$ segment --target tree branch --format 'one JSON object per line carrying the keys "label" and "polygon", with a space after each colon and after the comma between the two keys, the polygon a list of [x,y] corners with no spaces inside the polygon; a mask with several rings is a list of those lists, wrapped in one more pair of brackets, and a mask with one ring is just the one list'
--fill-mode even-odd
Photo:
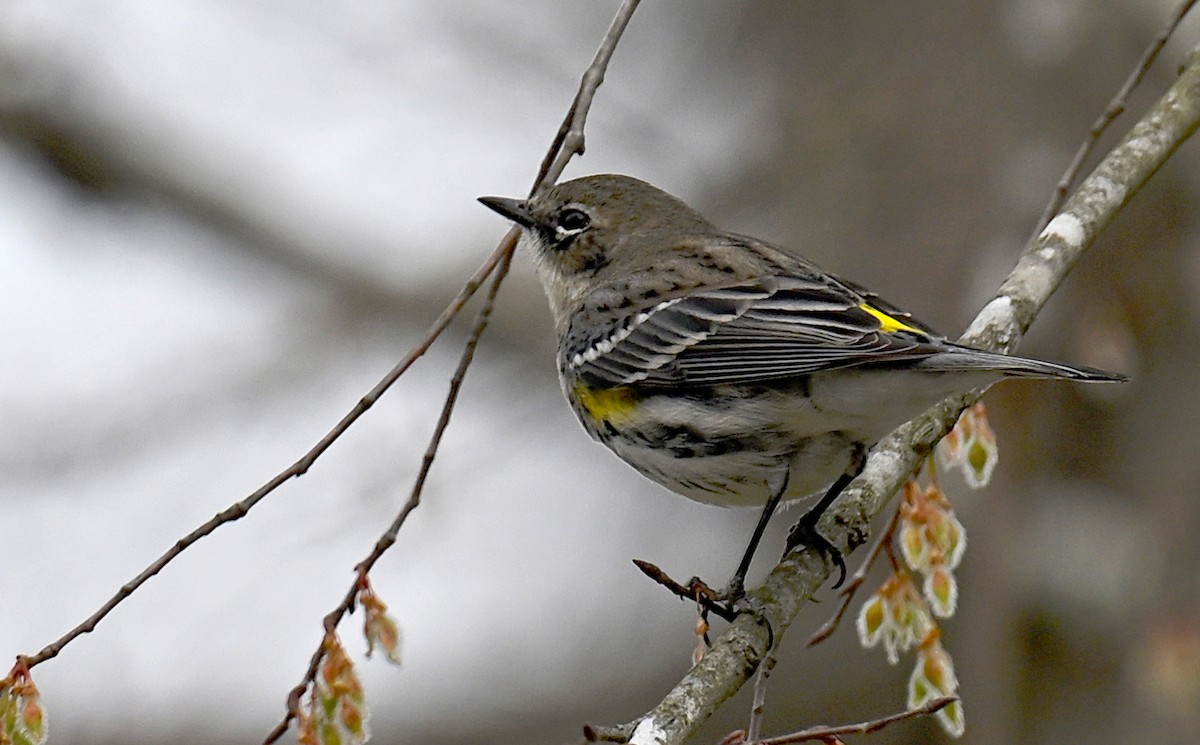
{"label": "tree branch", "polygon": [[[352,612],[367,575],[376,562],[396,541],[398,533],[409,515],[420,503],[421,493],[443,435],[448,426],[465,375],[472,361],[479,341],[488,323],[500,287],[509,269],[518,232],[514,229],[507,234],[497,250],[503,255],[495,271],[489,290],[466,342],[457,367],[450,381],[450,389],[424,457],[409,498],[389,527],[376,543],[369,555],[355,567],[355,580],[339,604],[324,617],[322,625],[326,633],[333,633],[347,613]],[[264,745],[274,742],[285,733],[292,720],[299,716],[302,696],[313,682],[325,653],[324,645],[320,645],[312,655],[303,680],[289,692],[287,711],[284,717],[265,738]]]}
{"label": "tree branch", "polygon": [[[410,496],[384,534],[379,538],[368,557],[357,565],[355,579],[339,604],[323,618],[323,627],[326,635],[334,632],[346,614],[353,611],[365,577],[380,557],[396,542],[399,531],[412,511],[419,506],[425,482],[452,414],[462,382],[473,359],[475,349],[488,322],[498,290],[508,270],[520,230],[512,228],[492,255],[500,257],[489,292],[466,342],[440,416],[426,450]],[[530,194],[552,183],[561,174],[571,157],[584,151],[583,130],[594,97],[617,45],[640,0],[624,0],[590,65],[582,77],[579,88],[566,116],[543,161]],[[285,717],[265,736],[264,745],[274,743],[286,732],[292,721],[300,716],[303,696],[314,682],[326,649],[322,642],[312,654],[303,679],[289,692]]]}
{"label": "tree branch", "polygon": [[339,438],[427,351],[515,244],[515,234],[498,246],[450,302],[430,327],[420,342],[391,370],[328,432],[296,462],[272,478],[248,496],[230,506],[174,543],[169,549],[123,586],[88,618],[34,655],[17,655],[31,668],[58,655],[64,647],[83,634],[90,633],[110,612],[197,541],[224,525],[244,518],[256,504],[284,483],[305,474],[322,454]]}
{"label": "tree branch", "polygon": [[[1029,245],[994,297],[979,313],[960,340],[983,349],[1011,351],[1079,257],[1166,160],[1200,126],[1200,50],[1192,52],[1177,82],[1110,152],[1053,219]],[[658,705],[638,721],[629,742],[641,745],[680,743],[695,732],[711,713],[745,683],[767,652],[770,632],[761,620],[769,622],[777,641],[811,596],[826,580],[832,568],[819,551],[803,547],[789,554],[751,594],[763,609],[760,616],[741,615],[703,658]],[[866,467],[821,520],[820,531],[847,554],[866,541],[869,523],[951,427],[965,407],[979,398],[979,391],[948,399],[895,431],[873,448]]]}
{"label": "tree branch", "polygon": [[[429,328],[419,343],[391,370],[328,432],[303,456],[246,497],[236,502],[178,540],[165,552],[120,588],[94,613],[62,636],[32,655],[17,655],[18,661],[31,668],[56,656],[75,639],[94,630],[108,614],[195,543],[222,526],[244,518],[253,507],[287,481],[304,475],[329,447],[347,431],[432,345],[498,265],[502,266],[486,305],[488,311],[515,248],[517,233],[513,229],[506,236]],[[557,178],[574,155],[582,153],[584,148],[583,129],[589,109],[614,51],[640,0],[624,0],[593,61],[585,73],[573,103],[539,170],[534,191]],[[487,313],[482,312],[464,351],[463,362],[453,378],[442,417],[427,449],[413,494],[369,556],[358,567],[360,576],[395,542],[396,533],[409,513],[417,506],[422,488],[455,402],[458,388],[487,319]],[[348,598],[326,617],[326,622],[336,614],[335,624],[352,606],[358,583],[357,578]]]}
{"label": "tree branch", "polygon": [[755,745],[788,745],[816,740],[827,742],[846,734],[869,734],[901,721],[932,714],[959,700],[956,696],[934,698],[920,707],[877,719],[856,724],[833,726],[816,726],[796,733],[765,739]]}
{"label": "tree branch", "polygon": [[1032,242],[1054,215],[1058,212],[1067,196],[1069,190],[1084,162],[1109,126],[1124,111],[1129,95],[1137,87],[1183,19],[1198,0],[1185,0],[1176,10],[1164,28],[1146,49],[1141,59],[1107,107],[1092,125],[1087,137],[1080,145],[1065,172],[1058,182],[1050,200],[1036,224]]}
{"label": "tree branch", "polygon": [[530,196],[546,186],[551,185],[559,178],[572,157],[583,154],[585,149],[584,127],[596,91],[603,81],[606,70],[629,21],[641,0],[623,0],[592,62],[583,74],[577,93],[540,167],[530,192]]}

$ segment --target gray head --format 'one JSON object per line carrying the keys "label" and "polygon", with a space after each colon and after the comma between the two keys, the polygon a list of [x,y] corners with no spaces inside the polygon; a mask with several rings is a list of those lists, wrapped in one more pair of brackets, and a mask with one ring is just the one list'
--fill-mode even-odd
{"label": "gray head", "polygon": [[553,306],[577,302],[588,290],[608,281],[649,267],[663,258],[663,252],[687,244],[689,239],[712,233],[715,229],[701,215],[676,198],[643,181],[623,175],[601,174],[574,179],[551,187],[526,200],[494,197],[480,197],[482,203],[518,224],[523,230],[522,243],[533,255]]}

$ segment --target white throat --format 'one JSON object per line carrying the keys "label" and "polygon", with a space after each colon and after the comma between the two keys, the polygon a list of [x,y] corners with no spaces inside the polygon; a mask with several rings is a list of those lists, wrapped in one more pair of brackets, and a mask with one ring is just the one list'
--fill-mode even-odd
{"label": "white throat", "polygon": [[557,329],[560,333],[565,331],[569,321],[571,310],[580,304],[587,293],[587,285],[583,278],[564,273],[552,256],[552,251],[535,231],[522,228],[518,249],[527,253],[532,257],[536,271],[546,293]]}

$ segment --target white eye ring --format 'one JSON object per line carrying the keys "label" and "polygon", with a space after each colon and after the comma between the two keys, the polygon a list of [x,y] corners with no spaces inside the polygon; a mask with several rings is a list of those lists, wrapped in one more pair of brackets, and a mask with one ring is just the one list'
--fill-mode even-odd
{"label": "white eye ring", "polygon": [[555,234],[559,240],[581,233],[589,228],[591,224],[591,217],[581,209],[570,207],[561,211],[556,218]]}

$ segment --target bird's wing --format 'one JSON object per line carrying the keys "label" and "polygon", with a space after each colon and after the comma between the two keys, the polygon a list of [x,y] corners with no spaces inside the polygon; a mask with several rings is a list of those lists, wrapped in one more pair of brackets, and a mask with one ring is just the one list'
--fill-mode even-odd
{"label": "bird's wing", "polygon": [[910,313],[886,301],[873,291],[857,283],[838,277],[830,277],[835,281],[859,296],[863,302],[893,318],[933,339],[945,340],[945,336],[917,319]]}
{"label": "bird's wing", "polygon": [[600,329],[593,324],[574,324],[565,341],[563,364],[581,376],[607,385],[711,385],[776,379],[865,364],[926,357],[939,350],[937,335],[885,304],[873,302],[850,285],[827,278],[777,275],[737,284],[694,291],[624,315],[616,324]]}

